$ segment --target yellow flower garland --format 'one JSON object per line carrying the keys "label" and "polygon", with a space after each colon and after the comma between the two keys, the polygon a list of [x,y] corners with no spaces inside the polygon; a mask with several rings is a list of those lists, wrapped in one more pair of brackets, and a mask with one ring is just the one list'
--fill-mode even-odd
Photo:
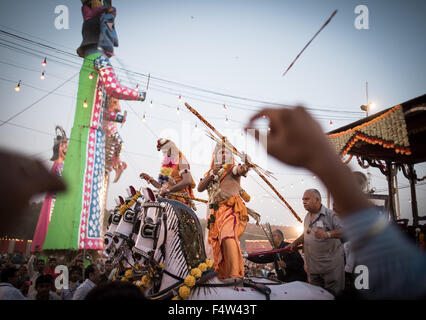
{"label": "yellow flower garland", "polygon": [[162,175],[170,177],[172,173],[173,169],[168,167],[162,167],[160,171],[160,175],[161,173]]}
{"label": "yellow flower garland", "polygon": [[151,282],[151,277],[150,277],[146,275],[144,275],[141,279],[141,284],[143,287],[147,287]]}
{"label": "yellow flower garland", "polygon": [[195,268],[191,269],[190,273],[184,280],[184,285],[181,286],[178,291],[178,295],[171,299],[174,300],[183,300],[188,299],[190,294],[191,288],[195,286],[197,282],[197,280],[201,277],[203,273],[209,270],[213,267],[213,261],[210,259],[206,259],[205,262],[200,263],[198,267],[199,268]]}
{"label": "yellow flower garland", "polygon": [[182,299],[188,299],[190,292],[190,288],[185,285],[179,288],[179,295],[181,298]]}
{"label": "yellow flower garland", "polygon": [[[143,291],[150,285],[152,280],[153,275],[153,271],[152,268],[148,275],[143,275],[140,280],[134,281],[133,284],[134,284],[140,288]],[[159,265],[163,270],[165,267],[164,263],[160,263]],[[132,270],[127,270],[125,275],[127,278],[127,273],[130,271],[132,272],[132,278],[133,276],[133,272]],[[135,269],[138,270],[140,269],[138,265],[137,266],[136,264]]]}
{"label": "yellow flower garland", "polygon": [[213,266],[213,261],[210,259],[206,259],[206,264],[208,268],[212,268]]}
{"label": "yellow flower garland", "polygon": [[197,279],[201,277],[202,273],[200,269],[199,268],[195,268],[190,271],[190,275],[191,275]]}
{"label": "yellow flower garland", "polygon": [[125,274],[125,278],[130,279],[133,277],[133,270],[131,269],[127,270],[126,270]]}
{"label": "yellow flower garland", "polygon": [[[205,262],[200,263],[198,267],[190,270],[190,274],[184,278],[184,284],[179,288],[178,293],[172,300],[183,300],[188,299],[192,288],[196,285],[198,279],[202,276],[204,272],[209,271],[213,266],[213,261],[210,259],[206,259]],[[153,275],[152,271],[147,275],[143,275],[140,280],[132,282],[137,286],[143,291],[151,284],[152,279]],[[121,281],[130,281],[133,277],[133,271],[133,269],[126,270],[125,275],[121,277]],[[161,262],[160,267],[164,269],[165,265]]]}
{"label": "yellow flower garland", "polygon": [[196,284],[196,278],[194,276],[190,275],[189,275],[185,278],[184,283],[185,285],[191,288],[192,287]]}
{"label": "yellow flower garland", "polygon": [[137,193],[132,197],[131,201],[127,204],[123,204],[120,208],[120,214],[123,215],[125,211],[135,204],[136,200],[140,197],[141,194],[138,190]]}

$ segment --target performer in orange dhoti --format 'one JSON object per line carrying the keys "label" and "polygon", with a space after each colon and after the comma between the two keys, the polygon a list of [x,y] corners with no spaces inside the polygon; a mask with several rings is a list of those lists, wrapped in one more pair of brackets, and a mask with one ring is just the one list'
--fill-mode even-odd
{"label": "performer in orange dhoti", "polygon": [[159,139],[157,142],[157,150],[163,152],[164,158],[160,172],[159,177],[157,181],[145,173],[141,173],[140,177],[158,189],[160,189],[160,195],[170,199],[181,201],[196,211],[196,207],[191,199],[194,198],[193,189],[196,186],[190,171],[190,165],[186,158],[173,142],[171,140]]}
{"label": "performer in orange dhoti", "polygon": [[210,170],[200,182],[198,186],[198,192],[208,189],[210,215],[207,223],[209,231],[208,234],[208,240],[213,249],[214,266],[218,274],[218,279],[239,278],[244,278],[244,266],[242,254],[239,242],[239,237],[244,233],[249,217],[243,200],[248,201],[248,196],[240,185],[241,176],[245,176],[249,169],[247,164],[239,165],[235,165],[233,153],[226,148],[223,144],[217,144],[213,154]]}

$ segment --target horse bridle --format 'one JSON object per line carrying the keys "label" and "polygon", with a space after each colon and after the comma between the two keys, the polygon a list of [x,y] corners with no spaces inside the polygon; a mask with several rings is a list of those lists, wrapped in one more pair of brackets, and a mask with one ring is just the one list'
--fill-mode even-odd
{"label": "horse bridle", "polygon": [[[142,226],[140,226],[140,235],[144,238],[151,239],[154,241],[152,250],[146,252],[137,248],[134,248],[134,260],[139,261],[143,256],[150,265],[159,265],[159,262],[154,259],[154,254],[157,248],[161,228],[161,224],[163,221],[164,227],[163,242],[160,248],[162,255],[160,261],[165,258],[165,245],[167,237],[167,215],[165,211],[166,204],[163,202],[147,202],[142,204],[143,212],[141,220],[142,220]],[[155,221],[151,218],[147,216],[148,208],[156,208]]]}

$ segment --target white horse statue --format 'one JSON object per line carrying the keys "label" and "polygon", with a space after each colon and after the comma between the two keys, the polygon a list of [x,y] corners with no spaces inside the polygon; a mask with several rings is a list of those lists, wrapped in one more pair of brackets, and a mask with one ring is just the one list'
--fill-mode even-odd
{"label": "white horse statue", "polygon": [[[153,197],[148,190],[144,190],[138,193],[131,185],[128,190],[128,197],[124,200],[120,196],[120,205],[117,206],[110,218],[110,224],[108,230],[105,234],[104,239],[105,248],[104,255],[111,259],[115,263],[122,263],[125,268],[134,267],[132,248],[136,239],[136,235],[134,229],[137,225],[137,216],[139,208],[144,201]],[[124,205],[125,207],[122,213],[120,212]]]}
{"label": "white horse statue", "polygon": [[303,300],[311,300],[315,299],[326,300],[334,299],[333,295],[322,288],[298,281],[287,283],[261,278],[247,278],[231,282],[219,280],[213,269],[205,268],[208,261],[205,252],[202,231],[198,218],[193,211],[181,202],[162,198],[157,198],[149,188],[142,188],[137,203],[125,211],[119,225],[115,228],[116,246],[112,255],[117,259],[127,259],[127,267],[131,266],[134,272],[140,275],[145,274],[145,281],[149,277],[144,292],[147,298],[154,299],[163,299],[178,298],[197,300],[258,300],[265,299],[288,300],[292,299]]}

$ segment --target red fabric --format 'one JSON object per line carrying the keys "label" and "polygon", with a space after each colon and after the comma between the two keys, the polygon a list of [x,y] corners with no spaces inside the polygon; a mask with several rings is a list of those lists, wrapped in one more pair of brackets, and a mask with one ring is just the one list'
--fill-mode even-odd
{"label": "red fabric", "polygon": [[3,253],[7,253],[8,251],[9,245],[9,241],[11,240],[0,240],[0,252]]}
{"label": "red fabric", "polygon": [[82,13],[84,21],[86,21],[96,16],[106,12],[108,9],[105,7],[104,6],[93,9],[92,9],[86,5],[83,5],[82,9]]}
{"label": "red fabric", "polygon": [[60,275],[59,273],[55,273],[54,270],[55,269],[47,269],[49,270],[45,270],[44,273],[46,275],[51,275],[53,278],[54,279]]}
{"label": "red fabric", "polygon": [[[53,269],[47,269],[49,270],[45,270],[44,273],[46,275],[51,275],[53,279],[54,280],[60,275],[59,273],[55,273]],[[54,284],[54,281],[53,283],[51,287],[51,290],[55,292],[56,292],[56,288]]]}
{"label": "red fabric", "polygon": [[23,241],[16,241],[15,244],[14,252],[21,252],[23,254],[27,253],[26,252],[27,242],[29,241],[25,240]]}

